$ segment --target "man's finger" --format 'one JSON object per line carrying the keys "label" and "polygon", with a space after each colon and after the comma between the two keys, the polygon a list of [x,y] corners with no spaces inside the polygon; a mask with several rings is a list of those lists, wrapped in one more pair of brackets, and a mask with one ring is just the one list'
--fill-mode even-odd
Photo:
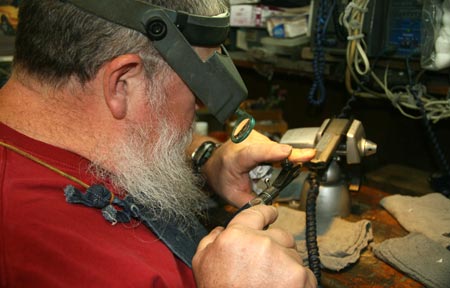
{"label": "man's finger", "polygon": [[245,154],[238,158],[243,160],[239,163],[244,169],[248,170],[253,168],[257,165],[261,163],[270,162],[277,162],[282,160],[286,158],[290,155],[292,151],[292,147],[285,144],[281,144],[270,141],[271,142],[259,143],[255,144],[247,147],[240,152]]}
{"label": "man's finger", "polygon": [[296,250],[296,243],[294,238],[292,234],[288,231],[276,228],[269,228],[265,233],[280,245],[284,247],[289,248]]}
{"label": "man's finger", "polygon": [[210,243],[214,242],[219,235],[224,229],[223,227],[216,227],[206,236],[200,241],[198,247],[197,246],[197,251],[200,251],[206,248]]}
{"label": "man's finger", "polygon": [[308,161],[313,158],[316,152],[316,151],[317,150],[308,148],[306,149],[296,149],[294,148],[288,158],[291,162],[303,162]]}
{"label": "man's finger", "polygon": [[261,230],[268,225],[272,224],[278,216],[278,212],[276,208],[272,206],[262,205],[257,205],[244,210],[235,216],[230,222],[227,227],[235,225],[242,225],[254,229]]}

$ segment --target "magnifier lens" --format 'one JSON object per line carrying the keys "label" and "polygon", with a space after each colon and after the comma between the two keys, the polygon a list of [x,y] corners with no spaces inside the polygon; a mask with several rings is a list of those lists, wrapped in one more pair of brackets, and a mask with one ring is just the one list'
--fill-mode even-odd
{"label": "magnifier lens", "polygon": [[235,143],[239,143],[245,140],[253,129],[255,124],[255,120],[254,119],[251,115],[244,111],[240,109],[239,108],[236,112],[237,115],[237,119],[234,126],[233,131],[232,129],[231,140]]}
{"label": "magnifier lens", "polygon": [[246,119],[242,119],[239,123],[236,124],[235,129],[233,129],[233,137],[239,138],[243,136],[249,128],[250,124],[250,121],[247,117]]}

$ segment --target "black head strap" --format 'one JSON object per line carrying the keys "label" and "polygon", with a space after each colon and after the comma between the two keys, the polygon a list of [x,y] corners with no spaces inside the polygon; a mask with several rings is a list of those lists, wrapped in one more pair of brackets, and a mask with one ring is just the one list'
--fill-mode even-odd
{"label": "black head strap", "polygon": [[67,0],[63,2],[70,3],[81,9],[104,19],[140,32],[147,35],[147,27],[143,20],[148,19],[148,13],[157,10],[162,11],[177,27],[189,43],[194,46],[217,46],[223,43],[228,36],[229,30],[229,13],[225,13],[216,17],[208,17],[189,14],[185,12],[172,10],[157,6],[138,0],[110,0],[106,1],[82,0]]}
{"label": "black head strap", "polygon": [[215,52],[207,59],[201,59],[192,46],[208,46],[217,47],[226,40],[229,24],[229,15],[225,14],[217,17],[199,16],[167,9],[137,0],[112,0],[104,1],[82,0],[68,0],[66,1],[85,11],[125,27],[141,32],[151,40],[153,45],[172,68],[190,88],[196,97],[200,99],[207,107],[209,112],[215,116],[217,120],[222,123],[234,113],[240,104],[247,96],[247,90],[244,83],[226,50],[222,45],[222,53]]}

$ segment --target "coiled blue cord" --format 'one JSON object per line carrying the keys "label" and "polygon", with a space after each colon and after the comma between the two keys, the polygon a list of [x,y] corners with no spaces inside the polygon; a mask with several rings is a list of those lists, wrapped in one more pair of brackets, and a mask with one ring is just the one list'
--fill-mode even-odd
{"label": "coiled blue cord", "polygon": [[326,30],[333,13],[336,4],[336,0],[328,1],[330,0],[319,0],[318,4],[318,8],[316,18],[316,27],[315,48],[313,61],[314,79],[313,83],[308,95],[308,102],[313,105],[318,106],[324,103],[326,96],[326,90],[323,76],[325,68],[325,52],[324,45],[326,34]]}

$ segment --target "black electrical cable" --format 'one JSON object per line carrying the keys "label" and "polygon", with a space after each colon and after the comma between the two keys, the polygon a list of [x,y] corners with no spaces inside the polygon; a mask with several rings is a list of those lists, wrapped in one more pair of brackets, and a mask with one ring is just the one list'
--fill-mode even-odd
{"label": "black electrical cable", "polygon": [[319,190],[319,184],[317,181],[315,172],[310,172],[308,177],[308,181],[310,185],[307,196],[306,205],[306,245],[308,254],[308,258],[309,266],[316,278],[319,288],[321,281],[321,267],[319,251],[317,241],[317,234],[316,211],[316,200],[318,196]]}
{"label": "black electrical cable", "polygon": [[438,139],[434,131],[427,114],[423,102],[419,97],[419,93],[422,93],[422,88],[420,84],[415,84],[412,79],[412,72],[410,68],[409,61],[410,57],[406,57],[406,66],[409,83],[410,87],[411,87],[410,91],[414,98],[416,105],[419,109],[422,116],[422,121],[428,137],[434,149],[441,171],[444,175],[444,179],[440,189],[442,194],[446,196],[446,197],[450,197],[450,166],[448,162],[445,154],[442,149]]}
{"label": "black electrical cable", "polygon": [[422,115],[422,121],[426,132],[431,143],[434,148],[435,154],[437,158],[442,174],[443,173],[446,180],[441,185],[440,192],[446,196],[446,197],[450,197],[450,166],[444,153],[442,149],[438,139],[427,116],[425,108],[423,103],[418,95],[418,90],[423,88],[416,86],[411,88],[411,92],[414,97],[417,106],[420,110]]}
{"label": "black electrical cable", "polygon": [[350,97],[346,102],[345,106],[342,108],[340,113],[337,118],[342,118],[340,119],[346,118],[350,118],[350,115],[353,108],[352,109],[352,104],[357,101],[356,94],[360,92],[361,90],[360,86],[365,84],[360,84],[362,85],[358,85],[356,89],[353,90]]}

